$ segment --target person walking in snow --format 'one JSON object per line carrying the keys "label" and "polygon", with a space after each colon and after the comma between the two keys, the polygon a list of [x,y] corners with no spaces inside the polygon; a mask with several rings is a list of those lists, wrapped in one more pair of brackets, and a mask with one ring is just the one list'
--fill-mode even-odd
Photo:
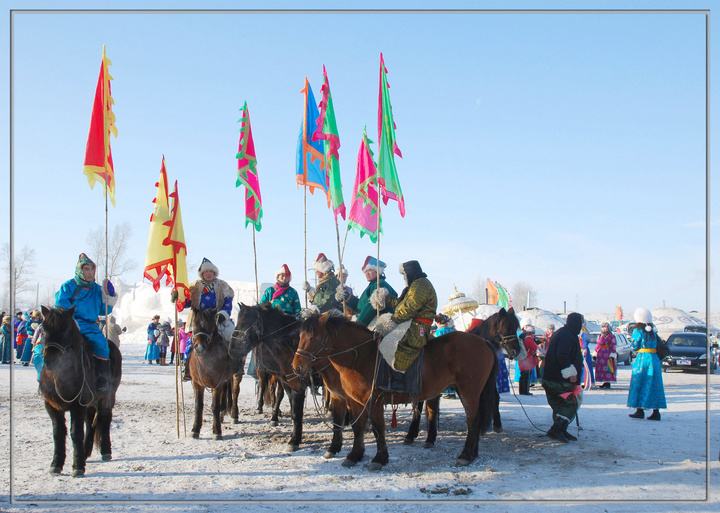
{"label": "person walking in snow", "polygon": [[633,348],[637,353],[632,365],[632,373],[627,403],[628,407],[636,408],[636,411],[628,416],[635,419],[644,419],[644,409],[654,410],[647,420],[661,421],[659,409],[667,407],[662,376],[662,365],[657,353],[662,342],[654,329],[651,312],[645,308],[639,308],[633,313],[636,324],[631,336]]}

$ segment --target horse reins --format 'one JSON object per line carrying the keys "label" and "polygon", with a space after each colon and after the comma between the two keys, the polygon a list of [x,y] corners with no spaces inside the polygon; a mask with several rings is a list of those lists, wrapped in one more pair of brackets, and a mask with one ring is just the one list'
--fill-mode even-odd
{"label": "horse reins", "polygon": [[[79,398],[82,393],[83,389],[87,388],[91,395],[91,398],[89,402],[85,404],[79,401],[80,406],[86,407],[93,403],[95,399],[95,395],[91,388],[87,385],[85,365],[84,366],[85,354],[84,349],[81,345],[80,352],[80,365],[82,369],[82,384],[77,394],[73,398],[69,400],[63,397],[58,388],[57,383],[57,378],[53,376],[53,382],[57,396],[64,402],[68,404],[75,402]],[[66,348],[58,344],[50,342],[51,343],[45,343],[45,349],[51,348],[60,350],[63,353],[67,352]]]}

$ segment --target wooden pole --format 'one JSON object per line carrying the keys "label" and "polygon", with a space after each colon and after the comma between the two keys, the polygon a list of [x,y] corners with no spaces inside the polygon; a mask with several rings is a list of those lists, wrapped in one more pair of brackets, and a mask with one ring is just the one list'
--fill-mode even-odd
{"label": "wooden pole", "polygon": [[[376,186],[378,197],[377,222],[377,260],[376,287],[377,292],[380,288],[380,276],[381,274],[379,269],[380,255],[381,229],[381,193],[379,183],[379,168],[376,172]],[[376,318],[379,319],[380,313],[380,309],[378,304],[376,307]]]}
{"label": "wooden pole", "polygon": [[[338,254],[339,264],[339,270],[338,274],[342,273],[343,265],[342,263],[343,259],[343,252],[341,251],[340,242],[339,227],[337,219],[337,216],[334,215],[335,224],[336,232],[336,237]],[[343,307],[343,314],[345,314],[347,308],[346,304],[346,300],[344,296],[342,301]],[[345,279],[340,280],[341,286],[345,287]]]}
{"label": "wooden pole", "polygon": [[255,279],[256,291],[256,303],[260,302],[259,301],[259,286],[257,266],[256,238],[255,233],[256,231],[254,223],[253,228],[252,236],[253,244],[254,266]]}
{"label": "wooden pole", "polygon": [[175,381],[176,403],[176,428],[177,438],[180,439],[180,396],[181,381],[179,361],[180,360],[179,351],[178,322],[177,307],[174,303],[173,307],[175,311],[175,325],[174,323],[175,331],[174,341],[175,349]]}
{"label": "wooden pole", "polygon": [[[305,283],[303,288],[305,289],[308,282],[307,273],[307,221],[307,186],[304,186],[304,277]],[[308,306],[308,292],[309,291],[305,290],[305,308],[309,307]]]}

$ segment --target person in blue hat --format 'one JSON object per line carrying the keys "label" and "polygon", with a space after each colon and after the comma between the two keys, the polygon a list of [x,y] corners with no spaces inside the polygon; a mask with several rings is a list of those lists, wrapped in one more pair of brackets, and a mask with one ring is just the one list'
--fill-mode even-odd
{"label": "person in blue hat", "polygon": [[[386,289],[390,297],[397,298],[399,294],[387,283],[384,271],[387,265],[382,261],[377,259],[369,255],[365,260],[362,267],[362,271],[368,281],[368,285],[359,297],[350,294],[349,289],[341,284],[337,288],[336,299],[341,302],[345,300],[349,309],[355,313],[356,317],[356,322],[366,327],[375,319],[377,312],[376,308],[371,305],[370,298],[377,287],[378,281],[378,275],[380,275],[380,288]],[[393,307],[387,306],[380,311],[381,314],[393,312]]]}

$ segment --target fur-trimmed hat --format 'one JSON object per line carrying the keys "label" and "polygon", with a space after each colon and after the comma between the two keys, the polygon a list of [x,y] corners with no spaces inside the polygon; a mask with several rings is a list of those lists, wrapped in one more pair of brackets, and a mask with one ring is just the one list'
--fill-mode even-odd
{"label": "fur-trimmed hat", "polygon": [[646,308],[640,307],[635,310],[633,317],[636,322],[646,324],[651,324],[653,321],[651,312]]}
{"label": "fur-trimmed hat", "polygon": [[315,271],[325,274],[333,270],[334,268],[334,263],[326,257],[325,253],[319,253],[315,261],[314,266]]}
{"label": "fur-trimmed hat", "polygon": [[214,271],[216,279],[219,275],[219,270],[216,265],[214,265],[208,258],[203,258],[200,266],[198,269],[198,274],[201,280],[202,278],[202,273],[206,271]]}
{"label": "fur-trimmed hat", "polygon": [[372,256],[368,256],[365,260],[362,267],[362,272],[365,272],[370,269],[375,269],[379,273],[385,272],[386,265],[383,261],[379,260]]}
{"label": "fur-trimmed hat", "polygon": [[290,281],[292,275],[290,270],[286,263],[281,265],[280,269],[276,272],[276,277],[280,274],[285,274],[286,277],[288,282]]}

